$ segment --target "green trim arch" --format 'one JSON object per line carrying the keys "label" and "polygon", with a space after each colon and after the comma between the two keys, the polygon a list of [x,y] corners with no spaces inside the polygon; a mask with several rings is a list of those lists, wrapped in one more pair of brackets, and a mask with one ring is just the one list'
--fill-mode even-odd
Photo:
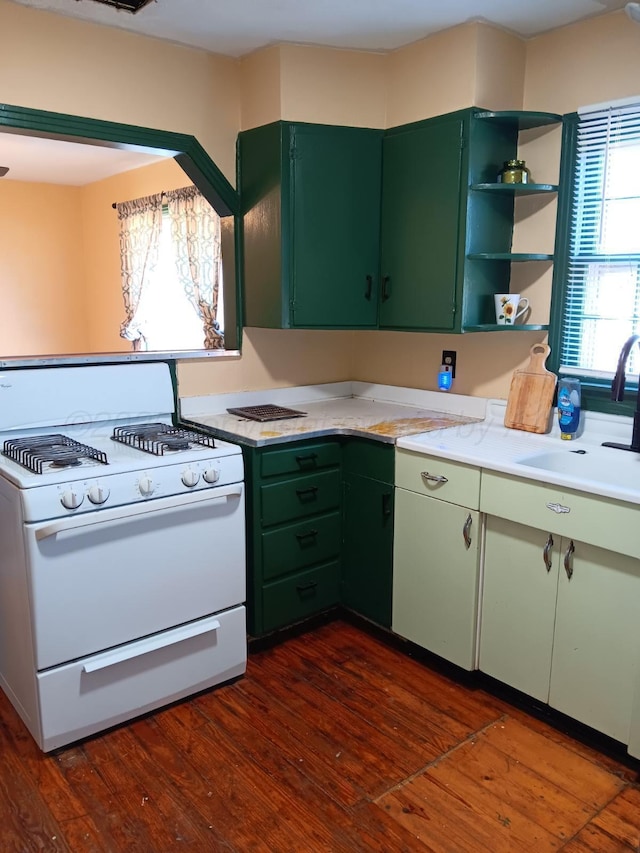
{"label": "green trim arch", "polygon": [[241,242],[240,196],[195,137],[190,135],[5,104],[0,104],[0,132],[54,139],[71,142],[100,145],[106,147],[165,155],[170,154],[221,217],[234,217],[234,270],[235,298],[231,300],[235,308],[233,323],[225,326],[225,352],[240,349],[242,323],[241,270],[240,256]]}

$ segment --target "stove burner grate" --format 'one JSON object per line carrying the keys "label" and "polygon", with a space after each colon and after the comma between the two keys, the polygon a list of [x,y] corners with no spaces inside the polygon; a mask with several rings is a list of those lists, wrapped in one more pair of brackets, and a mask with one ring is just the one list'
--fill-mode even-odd
{"label": "stove burner grate", "polygon": [[154,455],[161,456],[171,452],[187,450],[195,445],[214,448],[215,444],[214,438],[211,436],[161,423],[150,423],[146,424],[116,427],[111,438],[116,441]]}
{"label": "stove burner grate", "polygon": [[3,447],[2,454],[33,473],[42,474],[47,463],[53,468],[77,467],[81,465],[83,459],[91,459],[103,464],[108,464],[107,454],[96,449],[60,434],[52,434],[39,436],[11,439],[6,440]]}

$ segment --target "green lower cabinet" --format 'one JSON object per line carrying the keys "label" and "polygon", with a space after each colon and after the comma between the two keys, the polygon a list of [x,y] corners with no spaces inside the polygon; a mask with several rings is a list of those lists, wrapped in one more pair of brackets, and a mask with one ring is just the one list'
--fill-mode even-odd
{"label": "green lower cabinet", "polygon": [[248,631],[251,636],[259,636],[294,623],[338,604],[339,599],[341,533],[341,448],[337,441],[301,441],[270,447],[244,448],[245,474],[247,485],[247,593]]}
{"label": "green lower cabinet", "polygon": [[394,445],[355,437],[342,440],[343,490],[343,527],[341,601],[344,606],[384,627],[391,627],[393,560],[393,530],[395,451]]}
{"label": "green lower cabinet", "polygon": [[321,563],[337,556],[340,550],[340,536],[341,524],[340,513],[337,511],[323,516],[315,516],[296,523],[279,526],[262,534],[263,580],[268,581],[311,564]]}
{"label": "green lower cabinet", "polygon": [[336,560],[332,562],[310,568],[272,583],[265,584],[262,593],[263,614],[260,633],[265,633],[295,623],[324,610],[328,609],[337,604],[339,596],[340,562]]}
{"label": "green lower cabinet", "polygon": [[308,440],[261,448],[244,447],[247,505],[247,603],[249,635],[257,637],[295,623],[341,603],[378,624],[388,627],[391,621],[393,526],[393,498],[394,446],[355,437],[321,441]]}
{"label": "green lower cabinet", "polygon": [[390,484],[354,474],[345,474],[343,481],[343,566],[341,590],[341,599],[344,606],[384,627],[391,627],[392,593],[393,524],[394,487]]}

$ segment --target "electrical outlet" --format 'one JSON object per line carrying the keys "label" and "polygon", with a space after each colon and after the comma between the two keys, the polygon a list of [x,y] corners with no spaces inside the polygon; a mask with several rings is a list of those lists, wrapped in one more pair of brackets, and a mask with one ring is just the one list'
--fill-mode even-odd
{"label": "electrical outlet", "polygon": [[456,374],[456,351],[442,350],[442,359],[441,364],[450,366],[451,368],[452,378],[455,378]]}

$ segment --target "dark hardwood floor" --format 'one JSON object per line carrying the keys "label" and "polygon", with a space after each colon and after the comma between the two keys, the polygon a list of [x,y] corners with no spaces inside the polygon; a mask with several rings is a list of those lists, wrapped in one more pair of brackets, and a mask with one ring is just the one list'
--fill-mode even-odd
{"label": "dark hardwood floor", "polygon": [[327,851],[479,853],[564,851],[568,853],[609,853],[640,850],[640,788],[634,769],[569,737],[482,690],[461,686],[345,621],[335,621],[272,648],[251,654],[245,678],[50,755],[42,754],[3,695],[0,699],[0,851],[168,853],[172,851],[268,851],[272,853]]}

